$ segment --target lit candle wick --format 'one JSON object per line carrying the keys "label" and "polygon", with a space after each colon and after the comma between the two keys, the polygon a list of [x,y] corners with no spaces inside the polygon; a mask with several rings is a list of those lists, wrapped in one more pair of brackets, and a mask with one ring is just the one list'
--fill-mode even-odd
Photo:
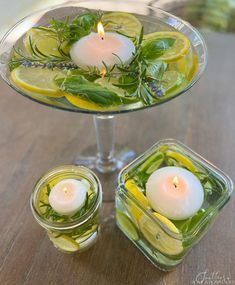
{"label": "lit candle wick", "polygon": [[102,68],[100,72],[101,78],[104,78],[106,74],[107,73],[105,68]]}
{"label": "lit candle wick", "polygon": [[179,184],[179,181],[177,176],[175,176],[173,180],[173,184],[175,188],[178,188]]}
{"label": "lit candle wick", "polygon": [[66,194],[68,191],[67,187],[64,187],[63,190]]}
{"label": "lit candle wick", "polygon": [[103,26],[101,22],[98,22],[97,29],[97,31],[102,40],[104,40],[105,33],[104,30]]}

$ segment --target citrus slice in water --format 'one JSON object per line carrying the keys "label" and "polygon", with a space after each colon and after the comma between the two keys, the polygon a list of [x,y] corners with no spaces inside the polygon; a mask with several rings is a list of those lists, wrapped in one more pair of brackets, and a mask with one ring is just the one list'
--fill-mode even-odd
{"label": "citrus slice in water", "polygon": [[198,170],[197,167],[192,163],[190,159],[180,153],[176,152],[167,152],[167,156],[173,158],[179,162],[180,162],[181,165],[185,167],[189,170],[194,173],[199,171]]}
{"label": "citrus slice in water", "polygon": [[53,97],[62,97],[63,93],[59,90],[55,82],[54,83],[54,79],[60,77],[64,77],[65,75],[62,71],[55,69],[52,70],[48,69],[44,69],[37,67],[38,68],[33,68],[21,66],[19,67],[14,69],[11,73],[11,78],[16,85],[32,92],[34,92],[48,96]]}
{"label": "citrus slice in water", "polygon": [[93,245],[96,242],[98,234],[97,235],[97,231],[96,231],[91,234],[82,236],[76,239],[76,242],[80,245],[80,249],[84,249],[89,247]]}
{"label": "citrus slice in water", "polygon": [[120,211],[118,210],[116,210],[116,217],[117,223],[121,230],[131,239],[135,241],[139,239],[139,236],[137,230],[135,226],[128,216]]}
{"label": "citrus slice in water", "polygon": [[64,94],[64,95],[69,102],[73,105],[82,109],[92,110],[97,111],[107,110],[107,108],[103,108],[96,104],[82,99],[79,97],[71,94],[65,93]]}
{"label": "citrus slice in water", "polygon": [[[135,198],[144,208],[148,208],[149,207],[149,203],[147,198],[146,197],[142,192],[133,179],[129,179],[125,184],[126,189],[132,194]],[[136,204],[132,199],[128,198],[127,202],[128,204],[128,209],[131,215],[134,219],[136,223],[137,225],[139,221],[143,214],[143,212]]]}
{"label": "citrus slice in water", "polygon": [[153,154],[149,158],[140,165],[138,170],[141,172],[144,171],[146,171],[156,162],[163,159],[164,156],[162,152],[157,152]]}
{"label": "citrus slice in water", "polygon": [[144,40],[143,44],[147,43],[147,42],[155,39],[159,39],[170,38],[175,40],[174,44],[168,49],[165,51],[163,55],[158,58],[158,60],[162,60],[167,62],[174,61],[186,55],[190,49],[191,44],[190,43],[189,39],[183,34],[178,32],[164,31],[166,32],[156,32],[144,35]]}
{"label": "citrus slice in water", "polygon": [[32,52],[31,44],[35,47],[43,54],[47,56],[61,56],[61,54],[58,49],[60,45],[60,43],[57,36],[55,32],[48,28],[39,29],[37,28],[32,28],[27,32],[24,40],[24,44],[27,51],[31,54]]}
{"label": "citrus slice in water", "polygon": [[140,22],[134,15],[124,12],[113,12],[105,14],[102,17],[102,22],[104,25],[105,30],[118,32],[127,36],[131,37],[135,37],[139,35],[142,28],[142,26]]}
{"label": "citrus slice in water", "polygon": [[125,186],[129,193],[130,192],[143,206],[148,207],[149,205],[148,200],[144,194],[142,192],[139,187],[138,187],[133,179],[129,179],[125,184]]}
{"label": "citrus slice in water", "polygon": [[[149,218],[150,217],[143,216],[140,221],[139,226],[140,224],[140,229],[142,233],[146,239],[153,247],[161,252],[161,253],[169,255],[175,255],[180,254],[183,250],[183,248],[182,241],[171,236],[167,233],[164,230],[158,223]],[[165,225],[168,229],[174,233],[179,233],[179,231],[172,222],[165,217],[155,212],[154,214],[158,220]]]}
{"label": "citrus slice in water", "polygon": [[77,243],[71,238],[65,235],[63,235],[56,237],[56,235],[54,233],[48,232],[48,235],[50,239],[57,248],[63,251],[70,252],[75,252],[79,250],[80,248],[79,244]]}
{"label": "citrus slice in water", "polygon": [[162,85],[164,88],[166,92],[172,91],[177,88],[181,86],[185,79],[185,76],[177,71],[171,70],[172,71],[167,71],[163,74],[162,79]]}

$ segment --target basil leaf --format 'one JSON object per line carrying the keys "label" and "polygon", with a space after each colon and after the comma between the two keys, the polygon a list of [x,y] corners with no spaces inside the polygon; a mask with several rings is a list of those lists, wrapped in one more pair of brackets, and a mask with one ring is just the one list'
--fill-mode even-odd
{"label": "basil leaf", "polygon": [[150,62],[148,66],[147,65],[147,70],[146,75],[149,76],[153,77],[160,80],[162,77],[165,71],[166,71],[167,65],[166,63],[159,61],[157,62]]}
{"label": "basil leaf", "polygon": [[85,29],[86,30],[88,30],[95,26],[96,23],[98,19],[98,14],[88,12],[83,14],[79,16],[78,16],[72,21],[72,25],[77,26],[79,26]]}
{"label": "basil leaf", "polygon": [[150,60],[155,59],[159,57],[164,54],[164,52],[174,45],[175,41],[175,39],[171,38],[165,38],[161,39],[153,39],[148,41],[144,43],[143,48],[143,55],[145,59]]}
{"label": "basil leaf", "polygon": [[96,105],[105,106],[118,105],[123,103],[122,98],[119,96],[114,92],[98,84],[91,82],[90,82],[80,75],[76,75],[65,78],[63,78],[55,79],[56,84],[58,85],[61,90],[79,97],[83,99],[98,104]]}

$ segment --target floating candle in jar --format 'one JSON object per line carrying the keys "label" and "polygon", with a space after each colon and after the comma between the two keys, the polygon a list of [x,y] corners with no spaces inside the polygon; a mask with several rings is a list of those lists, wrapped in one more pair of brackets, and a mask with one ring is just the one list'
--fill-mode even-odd
{"label": "floating candle in jar", "polygon": [[152,173],[147,182],[146,187],[146,196],[152,208],[157,212],[173,220],[181,220],[186,219],[192,216],[201,208],[204,198],[204,193],[203,188],[198,178],[194,174],[187,170],[183,168],[175,167],[164,167],[159,169]]}
{"label": "floating candle in jar", "polygon": [[116,33],[110,32],[105,33],[101,22],[99,22],[97,27],[98,33],[93,32],[77,41],[72,47],[70,51],[70,55],[73,62],[80,67],[91,67],[95,66],[100,69],[100,68],[104,67],[104,63],[108,66],[112,66],[116,63],[120,63],[120,59],[124,64],[131,60],[135,51],[135,46],[133,42],[128,38],[122,35]]}
{"label": "floating candle in jar", "polygon": [[58,214],[65,215],[72,215],[78,211],[84,204],[86,199],[87,188],[88,188],[84,183],[78,180],[74,179],[66,179],[62,180],[57,184],[53,187],[49,195],[49,202],[51,206]]}

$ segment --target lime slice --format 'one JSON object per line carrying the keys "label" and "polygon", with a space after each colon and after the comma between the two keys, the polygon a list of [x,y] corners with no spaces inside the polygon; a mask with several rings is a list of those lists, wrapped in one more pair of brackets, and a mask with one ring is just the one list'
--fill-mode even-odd
{"label": "lime slice", "polygon": [[[183,248],[182,241],[174,238],[172,237],[163,230],[160,225],[159,225],[151,219],[147,217],[143,216],[141,220],[140,221],[140,229],[142,233],[146,239],[153,247],[161,252],[161,253],[169,255],[175,255],[180,254],[183,250]],[[171,221],[157,213],[153,213],[160,221],[160,222],[164,224],[167,228],[175,233],[179,233],[178,229],[177,229]]]}
{"label": "lime slice", "polygon": [[51,69],[33,68],[21,66],[19,67],[14,69],[11,73],[11,77],[13,81],[16,85],[32,92],[43,94],[50,97],[61,97],[64,95],[58,88],[54,81],[54,79],[59,77],[63,77],[66,75],[61,71],[56,69],[50,70]]}
{"label": "lime slice", "polygon": [[32,28],[27,32],[25,37],[24,42],[25,47],[28,52],[28,53],[32,53],[31,44],[31,42],[34,47],[36,46],[39,51],[45,55],[48,56],[52,55],[53,56],[61,56],[61,54],[58,49],[60,45],[60,43],[57,36],[55,32],[48,28],[39,29],[35,28]]}
{"label": "lime slice", "polygon": [[185,79],[184,75],[176,71],[172,70],[171,71],[167,71],[163,74],[162,79],[162,86],[163,86],[165,91],[168,92],[173,90],[181,86]]}
{"label": "lime slice", "polygon": [[77,238],[76,241],[80,246],[80,249],[84,249],[89,247],[93,245],[96,242],[98,234],[96,233],[98,232],[94,232],[93,234]]}
{"label": "lime slice", "polygon": [[94,225],[91,227],[92,228],[84,232],[85,233],[80,236],[76,238],[76,242],[80,243],[87,239],[90,236],[95,232],[97,231],[97,225]]}
{"label": "lime slice", "polygon": [[180,153],[176,152],[167,152],[167,156],[173,158],[179,162],[180,162],[180,164],[188,169],[192,172],[194,173],[199,171],[198,170],[196,166],[194,165],[190,159]]}
{"label": "lime slice", "polygon": [[146,171],[147,174],[151,174],[160,167],[164,160],[164,156],[163,153],[161,157],[159,156],[157,160],[153,162],[153,163]]}
{"label": "lime slice", "polygon": [[115,31],[130,37],[136,37],[140,34],[142,27],[142,26],[139,20],[133,15],[128,13],[122,12],[112,12],[103,15],[102,20],[104,27],[106,31]]}
{"label": "lime slice", "polygon": [[157,152],[155,153],[149,158],[140,165],[139,170],[140,172],[144,171],[149,170],[149,168],[159,160],[162,161],[162,159],[164,156],[162,152]]}
{"label": "lime slice", "polygon": [[134,103],[137,101],[136,97],[126,96],[128,95],[126,91],[125,90],[114,85],[112,84],[118,84],[118,79],[112,78],[110,79],[106,77],[102,78],[100,78],[96,80],[95,79],[95,83],[97,83],[104,87],[105,87],[111,91],[115,92],[117,94],[122,98],[123,104],[129,104]]}
{"label": "lime slice", "polygon": [[110,79],[106,77],[102,78],[100,78],[96,80],[95,79],[95,83],[97,83],[104,87],[105,87],[110,90],[121,96],[125,96],[126,94],[126,92],[122,89],[113,85],[113,84],[118,83],[118,80],[116,79]]}
{"label": "lime slice", "polygon": [[79,244],[77,243],[71,238],[65,235],[63,235],[56,237],[56,234],[51,232],[48,232],[48,236],[55,246],[57,248],[63,251],[70,252],[75,252],[79,250],[80,248]]}
{"label": "lime slice", "polygon": [[184,56],[188,53],[189,50],[191,45],[189,40],[186,36],[181,33],[177,32],[165,31],[167,32],[156,32],[149,34],[144,35],[144,40],[143,44],[147,43],[149,40],[160,39],[169,38],[173,38],[175,41],[172,47],[171,47],[167,50],[166,50],[162,56],[157,59],[160,60],[168,62],[175,61]]}
{"label": "lime slice", "polygon": [[139,237],[137,230],[135,226],[128,216],[118,210],[116,210],[116,217],[117,223],[121,230],[131,239],[135,241],[136,241],[140,238]]}

